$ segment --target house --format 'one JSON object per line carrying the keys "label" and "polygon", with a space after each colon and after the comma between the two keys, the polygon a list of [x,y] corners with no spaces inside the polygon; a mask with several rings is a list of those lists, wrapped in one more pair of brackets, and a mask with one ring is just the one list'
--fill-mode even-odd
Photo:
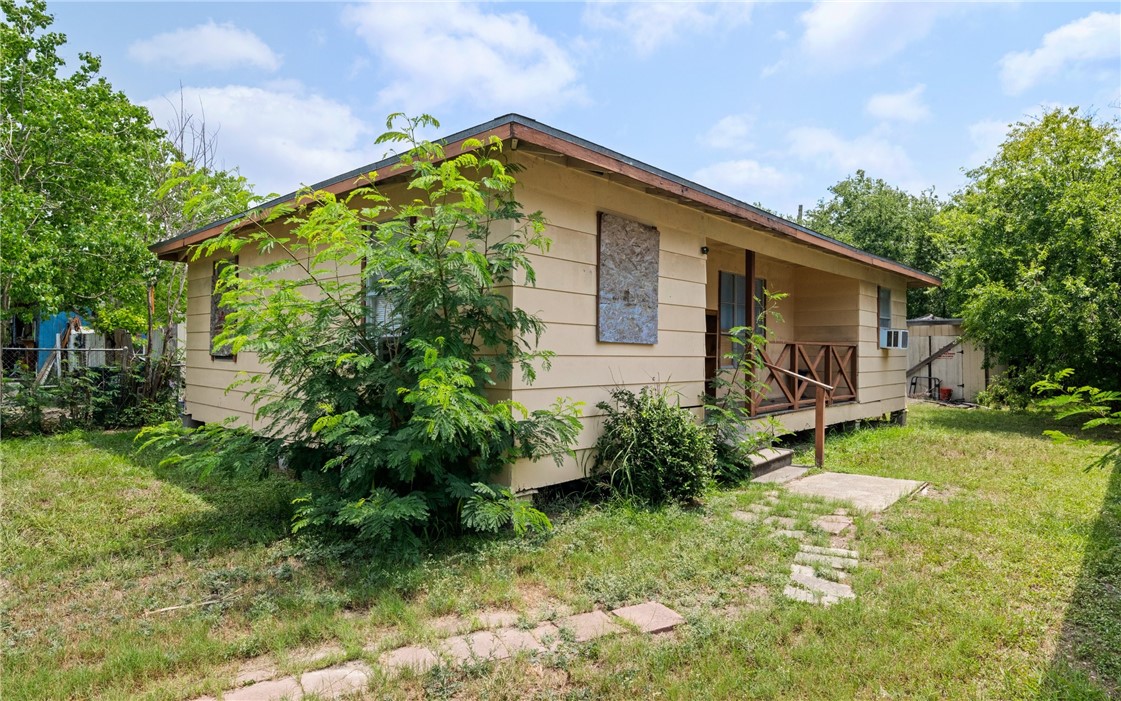
{"label": "house", "polygon": [[908,354],[908,396],[957,401],[975,402],[979,392],[987,388],[990,382],[1004,371],[1005,367],[992,363],[983,348],[964,338],[962,334],[962,319],[936,317],[931,314],[906,321],[910,339]]}
{"label": "house", "polygon": [[[521,165],[516,196],[527,211],[542,210],[549,223],[550,251],[531,256],[537,275],[537,287],[518,287],[512,291],[514,304],[539,315],[548,327],[540,346],[557,353],[551,368],[528,387],[517,376],[495,393],[521,402],[531,410],[549,406],[559,395],[585,402],[584,428],[574,458],[558,468],[552,460],[514,464],[505,478],[518,491],[582,477],[601,422],[595,403],[609,398],[611,387],[669,383],[679,391],[684,405],[700,408],[707,382],[721,371],[721,352],[731,346],[726,330],[754,318],[754,295],[763,288],[788,294],[778,305],[783,321],[771,324],[767,359],[774,365],[834,386],[824,418],[830,424],[892,414],[901,418],[906,407],[907,350],[881,347],[887,330],[904,327],[907,288],[940,284],[937,278],[893,261],[864,252],[670,173],[524,117],[510,114],[446,138],[446,154],[455,156],[465,139],[501,138],[509,158]],[[253,426],[252,407],[239,391],[225,392],[237,373],[266,371],[251,354],[216,356],[211,353],[214,259],[190,261],[186,366],[186,411],[194,421],[217,421],[232,416]],[[815,388],[780,371],[771,371],[766,380],[772,389],[751,408],[758,415],[778,414],[785,427],[797,431],[814,426]],[[401,192],[402,175],[391,158],[319,183],[314,188],[339,193],[352,189],[356,177],[377,170],[379,187],[391,197]],[[164,260],[186,261],[188,247],[220,233],[233,217],[155,244],[152,249]],[[248,247],[239,254],[242,266],[267,262]],[[290,194],[263,206],[290,199]]]}

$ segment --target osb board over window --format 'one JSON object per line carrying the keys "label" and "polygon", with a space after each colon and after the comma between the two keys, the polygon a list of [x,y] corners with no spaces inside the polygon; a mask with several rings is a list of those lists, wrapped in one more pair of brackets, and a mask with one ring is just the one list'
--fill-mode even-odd
{"label": "osb board over window", "polygon": [[229,307],[221,306],[221,294],[215,289],[223,268],[230,264],[237,265],[237,256],[232,258],[214,261],[212,269],[210,315],[210,353],[212,358],[219,359],[235,359],[231,344],[226,344],[220,347],[214,347],[214,341],[224,328],[226,316],[231,311]]}
{"label": "osb board over window", "polygon": [[658,340],[658,297],[660,236],[658,228],[603,212],[598,215],[598,341],[615,343],[656,344]]}

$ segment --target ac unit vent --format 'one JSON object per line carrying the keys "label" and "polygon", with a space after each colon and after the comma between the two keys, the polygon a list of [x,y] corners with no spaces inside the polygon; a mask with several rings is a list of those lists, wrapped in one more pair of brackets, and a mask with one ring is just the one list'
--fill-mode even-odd
{"label": "ac unit vent", "polygon": [[880,332],[879,347],[883,349],[907,349],[909,344],[909,332],[905,329],[897,329],[881,328]]}

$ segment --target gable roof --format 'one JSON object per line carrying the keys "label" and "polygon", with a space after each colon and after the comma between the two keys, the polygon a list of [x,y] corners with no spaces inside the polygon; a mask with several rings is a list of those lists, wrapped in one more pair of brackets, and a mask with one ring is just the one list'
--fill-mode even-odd
{"label": "gable roof", "polygon": [[[471,139],[486,140],[494,135],[517,146],[523,143],[574,159],[601,172],[621,176],[644,186],[647,192],[669,198],[686,205],[748,224],[772,234],[908,278],[908,285],[915,287],[941,285],[939,278],[887,258],[869,253],[696,183],[594,143],[517,114],[509,114],[451,135],[441,140],[449,157],[462,153],[464,141]],[[260,204],[250,210],[177,235],[151,245],[150,249],[162,259],[176,260],[187,247],[220,234],[227,225],[240,219],[256,220],[262,218],[271,207],[294,199],[297,193],[292,192]],[[406,172],[396,155],[314,184],[311,188],[339,194],[355,189],[357,178],[376,172],[375,184]]]}

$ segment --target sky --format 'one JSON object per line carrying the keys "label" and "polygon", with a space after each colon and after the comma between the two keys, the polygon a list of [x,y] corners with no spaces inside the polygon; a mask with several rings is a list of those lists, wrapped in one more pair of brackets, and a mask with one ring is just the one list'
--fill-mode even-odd
{"label": "sky", "polygon": [[68,42],[63,55],[91,52],[102,57],[102,75],[166,126],[182,94],[188,112],[206,117],[223,166],[240,169],[260,194],[284,193],[379,160],[387,149],[374,143],[389,113],[432,114],[442,123],[439,134],[450,134],[514,111],[746,201],[789,215],[828,196],[828,187],[859,169],[915,193],[932,187],[943,198],[967,183],[965,172],[992,157],[1010,125],[1054,106],[1076,106],[1110,120],[1121,114],[1121,4],[1114,2],[923,3],[919,2],[555,3],[58,2],[47,5]]}

